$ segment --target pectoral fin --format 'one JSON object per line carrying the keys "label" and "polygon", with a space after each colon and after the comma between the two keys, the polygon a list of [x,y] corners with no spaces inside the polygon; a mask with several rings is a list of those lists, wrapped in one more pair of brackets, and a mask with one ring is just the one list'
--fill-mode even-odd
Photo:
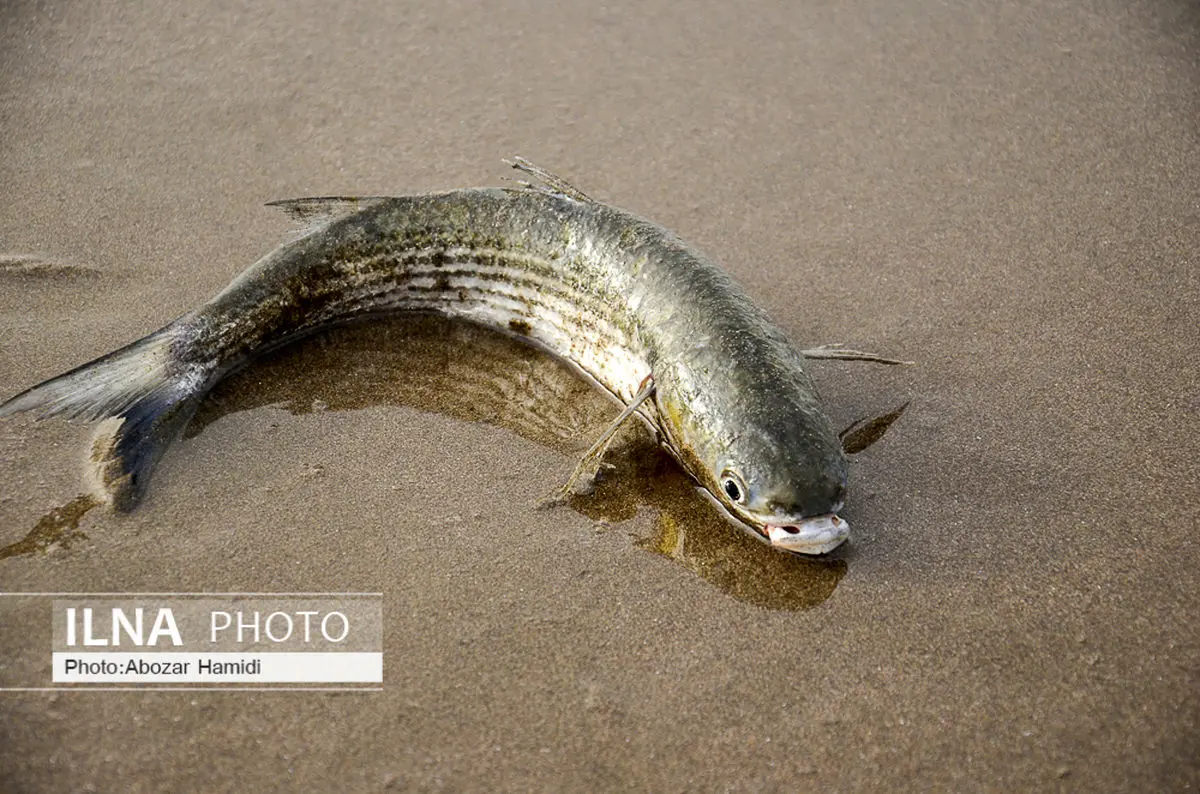
{"label": "pectoral fin", "polygon": [[654,394],[655,386],[651,376],[647,376],[638,392],[621,413],[582,456],[566,483],[553,494],[543,499],[541,506],[546,507],[561,504],[572,494],[580,481],[590,481],[598,471],[602,458],[611,442],[619,430],[644,402]]}
{"label": "pectoral fin", "polygon": [[837,360],[864,361],[892,365],[912,365],[916,362],[888,358],[876,354],[844,348],[841,344],[834,343],[819,346],[819,347],[800,351],[804,357],[812,359]]}

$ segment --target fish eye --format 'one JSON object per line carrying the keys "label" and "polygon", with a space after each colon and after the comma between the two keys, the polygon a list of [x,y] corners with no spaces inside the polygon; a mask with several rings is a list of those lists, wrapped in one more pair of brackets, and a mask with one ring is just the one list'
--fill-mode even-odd
{"label": "fish eye", "polygon": [[720,481],[722,489],[729,498],[736,503],[741,504],[745,503],[747,490],[743,481],[734,471],[726,469],[721,475]]}

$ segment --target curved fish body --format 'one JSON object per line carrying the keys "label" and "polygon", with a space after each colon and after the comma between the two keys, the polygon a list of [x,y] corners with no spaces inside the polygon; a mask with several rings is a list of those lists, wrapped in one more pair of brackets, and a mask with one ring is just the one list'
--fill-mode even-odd
{"label": "curved fish body", "polygon": [[640,417],[708,495],[753,535],[783,550],[809,554],[829,552],[848,536],[848,525],[836,515],[844,501],[847,461],[802,364],[802,355],[723,270],[661,226],[589,198],[552,176],[547,187],[484,188],[393,198],[298,200],[278,203],[295,216],[317,219],[304,235],[266,255],[209,302],[141,340],[33,388],[0,405],[0,416],[22,411],[89,419],[117,419],[93,452],[109,498],[122,510],[141,499],[154,465],[216,382],[262,353],[333,324],[385,312],[434,312],[514,333],[569,361]]}

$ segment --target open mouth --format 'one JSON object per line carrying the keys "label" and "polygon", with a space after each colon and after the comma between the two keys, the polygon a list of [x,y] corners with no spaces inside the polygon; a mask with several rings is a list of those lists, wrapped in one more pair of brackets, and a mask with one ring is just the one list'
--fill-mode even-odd
{"label": "open mouth", "polygon": [[765,524],[761,529],[773,547],[799,554],[816,555],[832,551],[849,537],[849,524],[833,513],[806,518],[794,524],[784,525]]}

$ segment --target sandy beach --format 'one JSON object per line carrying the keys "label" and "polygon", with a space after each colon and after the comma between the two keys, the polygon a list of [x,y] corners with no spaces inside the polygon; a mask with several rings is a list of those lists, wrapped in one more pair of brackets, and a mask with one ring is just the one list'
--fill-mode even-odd
{"label": "sandy beach", "polygon": [[[537,506],[616,411],[563,365],[504,336],[441,320],[403,318],[336,330],[276,353],[221,384],[159,467],[145,503],[128,515],[91,505],[83,478],[90,428],[18,417],[0,421],[0,592],[383,592],[383,692],[0,692],[0,789],[7,791],[1193,791],[1200,787],[1200,126],[1200,10],[1194,2],[854,3],[435,3],[17,2],[0,14],[0,399],[139,338],[206,300],[287,236],[293,224],[266,201],[312,195],[396,195],[503,182],[515,153],[562,173],[591,195],[658,221],[718,260],[802,347],[836,342],[918,362],[910,368],[821,361],[811,368],[836,427],[910,403],[886,437],[853,458],[848,509],[854,539],[826,559],[787,558],[730,527],[640,430],[624,436],[596,493],[548,511]],[[48,682],[50,623],[36,598],[0,598],[0,688]]]}

